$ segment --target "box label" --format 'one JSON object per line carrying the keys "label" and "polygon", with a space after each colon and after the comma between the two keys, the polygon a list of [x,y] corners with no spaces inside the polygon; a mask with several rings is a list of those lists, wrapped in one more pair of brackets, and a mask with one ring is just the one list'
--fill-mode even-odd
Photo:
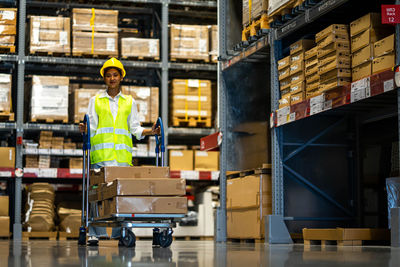
{"label": "box label", "polygon": [[390,91],[394,89],[394,81],[395,80],[391,79],[384,82],[384,92]]}
{"label": "box label", "polygon": [[323,108],[323,103],[317,103],[311,106],[310,107],[310,115],[312,115],[322,112]]}
{"label": "box label", "polygon": [[358,101],[370,96],[370,77],[368,77],[352,83],[351,86],[351,103]]}
{"label": "box label", "polygon": [[65,31],[60,31],[59,34],[60,45],[67,45],[68,43],[68,33]]}
{"label": "box label", "polygon": [[277,126],[283,125],[283,124],[287,123],[288,117],[288,116],[290,113],[290,108],[289,106],[287,107],[282,108],[277,111]]}

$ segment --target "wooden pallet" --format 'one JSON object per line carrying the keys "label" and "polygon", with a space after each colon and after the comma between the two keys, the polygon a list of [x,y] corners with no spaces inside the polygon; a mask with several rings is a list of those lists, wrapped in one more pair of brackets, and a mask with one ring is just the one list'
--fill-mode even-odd
{"label": "wooden pallet", "polygon": [[138,56],[123,56],[120,58],[128,60],[135,60],[144,61],[142,60],[151,61],[158,61],[161,59],[158,57],[154,57]]}
{"label": "wooden pallet", "polygon": [[270,29],[268,15],[264,12],[259,18],[251,22],[251,24],[243,29],[242,34],[242,41],[246,41],[251,42],[255,41],[266,34],[268,34],[266,30]]}
{"label": "wooden pallet", "polygon": [[196,117],[188,117],[188,119],[184,119],[186,118],[184,117],[177,116],[172,118],[173,124],[173,126],[178,127],[211,127],[211,118],[209,117],[200,117],[200,121],[199,119],[196,115]]}
{"label": "wooden pallet", "polygon": [[192,241],[196,240],[203,241],[213,241],[214,239],[214,237],[212,236],[173,236],[173,240],[175,241],[179,240],[183,241]]}
{"label": "wooden pallet", "polygon": [[52,241],[57,239],[57,236],[58,232],[23,232],[22,235],[22,239],[23,241],[27,241],[33,239],[47,239]]}
{"label": "wooden pallet", "polygon": [[234,243],[263,243],[265,242],[263,238],[228,238],[228,241]]}
{"label": "wooden pallet", "polygon": [[0,53],[15,53],[15,50],[17,48],[13,45],[9,46],[9,45],[4,46],[0,45]]}
{"label": "wooden pallet", "polygon": [[267,174],[271,174],[271,164],[264,163],[261,168],[248,169],[240,171],[227,171],[226,173],[227,179],[231,179],[236,178],[243,177],[251,175]]}
{"label": "wooden pallet", "polygon": [[71,53],[59,52],[43,51],[31,51],[30,54],[38,56],[46,56],[63,57],[68,57],[72,54]]}
{"label": "wooden pallet", "polygon": [[10,112],[0,112],[0,121],[4,122],[5,121],[14,121],[14,113]]}
{"label": "wooden pallet", "polygon": [[110,58],[111,56],[115,56],[117,55],[100,54],[92,54],[89,52],[74,52],[72,53],[73,57],[91,58],[106,59]]}
{"label": "wooden pallet", "polygon": [[79,232],[74,232],[70,233],[64,232],[58,232],[58,240],[63,241],[65,241],[71,239],[78,239],[79,237]]}
{"label": "wooden pallet", "polygon": [[193,58],[182,58],[172,57],[169,59],[173,62],[177,62],[194,63],[209,63],[210,61],[210,60],[209,56],[203,56],[205,57]]}
{"label": "wooden pallet", "polygon": [[363,241],[384,241],[389,240],[390,236],[389,230],[385,229],[358,228],[347,228],[325,229],[310,229],[304,228],[303,231],[304,245],[309,246],[316,243],[320,243],[323,248],[329,243],[335,242],[337,246],[361,246],[363,243]]}
{"label": "wooden pallet", "polygon": [[64,118],[66,119],[59,119],[45,118],[47,119],[39,118],[41,119],[37,118],[33,118],[32,117],[31,122],[44,123],[68,123],[68,119]]}

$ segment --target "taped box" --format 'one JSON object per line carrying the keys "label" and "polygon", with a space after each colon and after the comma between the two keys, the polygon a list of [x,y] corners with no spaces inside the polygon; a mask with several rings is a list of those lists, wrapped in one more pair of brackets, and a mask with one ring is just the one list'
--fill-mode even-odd
{"label": "taped box", "polygon": [[73,31],[92,31],[91,22],[92,18],[94,18],[94,32],[118,32],[118,10],[91,9],[73,8],[72,11],[72,21],[73,19],[72,28]]}
{"label": "taped box", "polygon": [[49,121],[60,120],[64,122],[68,122],[68,99],[69,77],[55,76],[40,76],[34,75],[32,78],[30,117],[31,121],[44,120]]}
{"label": "taped box", "polygon": [[109,33],[95,32],[93,39],[93,54],[92,51],[92,32],[83,32],[73,31],[72,35],[73,37],[73,49],[72,51],[73,55],[79,56],[83,54],[103,55],[112,56],[118,56],[118,33]]}
{"label": "taped box", "polygon": [[121,38],[121,55],[123,58],[127,58],[131,57],[136,58],[150,58],[158,60],[160,56],[159,47],[159,39],[133,38]]}
{"label": "taped box", "polygon": [[30,16],[30,36],[29,40],[30,46],[30,53],[40,52],[61,53],[70,54],[70,18],[62,17],[38,16]]}
{"label": "taped box", "polygon": [[143,123],[154,123],[157,119],[159,115],[159,87],[130,86],[122,86],[122,93],[128,95],[132,96],[136,103],[139,117],[139,121]]}
{"label": "taped box", "polygon": [[183,25],[171,24],[170,31],[170,56],[172,60],[180,59],[199,60],[209,62],[209,33],[208,26],[192,25]]}
{"label": "taped box", "polygon": [[7,113],[12,111],[11,100],[11,85],[12,87],[11,80],[11,75],[9,74],[0,74],[0,112],[4,112]]}

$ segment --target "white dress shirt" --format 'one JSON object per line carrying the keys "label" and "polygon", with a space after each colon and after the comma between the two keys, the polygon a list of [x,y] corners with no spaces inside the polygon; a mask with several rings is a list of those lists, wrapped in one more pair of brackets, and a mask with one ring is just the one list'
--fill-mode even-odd
{"label": "white dress shirt", "polygon": [[[136,101],[132,98],[132,107],[131,112],[128,117],[128,122],[127,120],[129,130],[133,136],[134,135],[138,140],[145,138],[142,135],[144,128],[140,126],[137,108]],[[98,125],[99,121],[98,115],[95,109],[95,103],[96,95],[90,99],[88,108],[88,112],[90,123],[90,128],[91,138],[95,135]],[[118,101],[120,97],[127,97],[120,92],[113,98],[107,94],[107,90],[104,90],[100,95],[100,99],[105,97],[109,99],[111,113],[115,122],[118,112]],[[106,166],[129,166],[129,164],[124,163],[120,163],[115,160],[109,161],[102,162],[95,164],[95,168]]]}

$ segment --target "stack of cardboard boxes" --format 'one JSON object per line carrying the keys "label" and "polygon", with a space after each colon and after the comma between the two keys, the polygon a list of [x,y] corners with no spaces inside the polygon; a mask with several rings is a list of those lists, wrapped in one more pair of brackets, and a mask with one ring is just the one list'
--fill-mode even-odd
{"label": "stack of cardboard boxes", "polygon": [[[351,44],[352,60],[352,68],[353,81],[369,76],[373,73],[373,65],[375,65],[375,72],[382,70],[387,66],[391,67],[394,63],[394,54],[389,54],[380,59],[375,60],[376,64],[373,64],[374,58],[374,43],[383,38],[393,33],[393,30],[381,24],[381,18],[379,13],[370,13],[354,21],[350,25]],[[379,53],[378,51],[377,57],[379,57]],[[385,66],[384,62],[388,63]]]}
{"label": "stack of cardboard boxes", "polygon": [[318,93],[319,85],[318,63],[318,56],[317,58],[318,50],[318,46],[315,47],[308,50],[304,53],[305,61],[305,76],[306,84],[305,82],[306,90],[306,99],[308,99],[317,93]]}
{"label": "stack of cardboard boxes", "polygon": [[70,18],[62,17],[38,16],[30,16],[30,53],[34,54],[36,52],[59,53],[70,54]]}
{"label": "stack of cardboard boxes", "polygon": [[46,183],[36,183],[28,186],[28,194],[27,201],[26,205],[27,209],[25,217],[25,221],[28,232],[48,232],[54,230],[54,203],[55,195],[54,188],[50,184]]}
{"label": "stack of cardboard boxes", "polygon": [[212,109],[211,90],[211,81],[207,80],[197,80],[191,79],[187,80],[179,79],[174,79],[172,82],[172,99],[171,112],[174,125],[179,124],[175,122],[182,119],[193,119],[199,121],[205,119],[211,120]]}
{"label": "stack of cardboard boxes", "polygon": [[209,171],[215,171],[219,170],[219,151],[207,151],[185,150],[169,150],[169,161],[171,170],[186,170]]}
{"label": "stack of cardboard boxes", "polygon": [[39,76],[33,75],[32,80],[30,114],[31,121],[43,120],[50,122],[57,120],[63,121],[64,123],[68,122],[68,99],[69,77],[55,76]]}
{"label": "stack of cardboard boxes", "polygon": [[10,235],[10,226],[9,207],[9,197],[7,196],[0,196],[0,237],[9,237]]}
{"label": "stack of cardboard boxes", "polygon": [[351,82],[351,69],[350,46],[349,34],[347,25],[339,24],[333,24],[322,31],[316,34],[316,39],[318,50],[318,75],[320,76],[319,81],[319,91],[322,92],[334,88],[338,86],[345,85]]}
{"label": "stack of cardboard boxes", "polygon": [[121,90],[123,94],[132,96],[136,103],[139,117],[139,121],[142,123],[154,123],[157,119],[159,115],[159,87],[131,86],[122,86]]}
{"label": "stack of cardboard boxes", "polygon": [[210,53],[210,58],[211,62],[216,63],[218,62],[218,36],[218,26],[216,25],[212,25],[209,29],[210,33],[210,37],[209,35],[210,41],[210,50],[209,55]]}
{"label": "stack of cardboard boxes", "polygon": [[265,227],[264,220],[265,216],[272,213],[272,196],[271,183],[270,166],[265,165],[265,168],[256,170],[255,174],[239,178],[236,178],[227,180],[227,197],[226,201],[227,209],[227,238],[254,239],[261,239],[265,237]]}
{"label": "stack of cardboard boxes", "polygon": [[[46,149],[50,150],[52,147],[53,132],[51,131],[41,131],[39,141],[39,149]],[[51,161],[50,156],[51,155],[40,155],[38,159],[38,164],[37,168],[50,168]],[[33,164],[33,159],[32,162],[29,164]]]}
{"label": "stack of cardboard boxes", "polygon": [[72,11],[72,24],[73,48],[72,53],[77,56],[86,55],[95,55],[118,56],[118,11],[114,10],[90,9],[86,9],[74,8]]}
{"label": "stack of cardboard boxes", "polygon": [[160,56],[159,43],[159,39],[139,38],[121,38],[121,58],[149,58],[159,60]]}
{"label": "stack of cardboard boxes", "polygon": [[290,105],[290,86],[291,82],[290,77],[290,56],[288,56],[278,61],[278,67],[277,65],[278,71],[278,79],[280,84],[281,98],[279,101],[279,108],[282,108],[287,106]]}
{"label": "stack of cardboard boxes", "polygon": [[172,60],[180,59],[199,60],[209,62],[209,33],[208,26],[196,25],[183,25],[171,24],[170,31],[170,56]]}
{"label": "stack of cardboard boxes", "polygon": [[0,8],[0,46],[9,48],[9,52],[14,53],[15,51],[16,20],[17,18],[17,9],[13,8]]}
{"label": "stack of cardboard boxes", "polygon": [[295,104],[301,102],[305,99],[305,95],[306,91],[305,86],[305,52],[314,46],[314,40],[302,39],[290,45],[290,105]]}
{"label": "stack of cardboard boxes", "polygon": [[69,161],[69,168],[72,169],[82,169],[83,163],[83,158],[70,158]]}
{"label": "stack of cardboard boxes", "polygon": [[62,232],[77,234],[75,235],[78,236],[79,229],[81,225],[81,210],[64,208],[60,206],[57,210],[57,213],[60,221],[59,230]]}
{"label": "stack of cardboard boxes", "polygon": [[244,27],[248,25],[253,21],[259,18],[263,13],[267,13],[268,11],[268,0],[243,0],[242,10],[243,12],[242,19],[242,23]]}
{"label": "stack of cardboard boxes", "polygon": [[389,36],[378,41],[374,43],[374,56],[372,68],[372,73],[374,74],[385,70],[390,69],[395,66],[395,35],[393,34]]}
{"label": "stack of cardboard boxes", "polygon": [[11,98],[11,75],[9,74],[0,74],[0,112],[5,113],[9,113],[12,111]]}
{"label": "stack of cardboard boxes", "polygon": [[187,211],[187,201],[186,197],[181,197],[186,194],[186,185],[184,179],[169,179],[169,167],[105,167],[98,171],[91,171],[90,186],[98,185],[89,192],[89,201],[93,202],[97,202],[98,210],[96,217],[109,216],[116,213],[125,213],[132,214],[139,213],[143,214],[156,213],[162,213],[167,214],[171,213],[180,214],[185,214]]}
{"label": "stack of cardboard boxes", "polygon": [[88,111],[89,102],[91,98],[101,92],[102,89],[106,89],[101,85],[76,84],[71,84],[70,88],[71,92],[69,100],[70,100],[69,114],[72,119],[74,123],[78,123],[83,120],[84,116]]}

